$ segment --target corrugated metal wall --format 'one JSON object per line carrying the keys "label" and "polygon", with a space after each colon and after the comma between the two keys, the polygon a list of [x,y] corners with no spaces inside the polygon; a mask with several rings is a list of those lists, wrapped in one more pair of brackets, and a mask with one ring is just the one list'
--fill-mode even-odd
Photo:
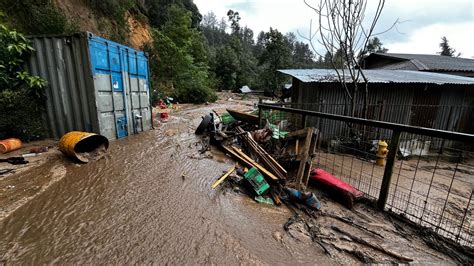
{"label": "corrugated metal wall", "polygon": [[148,59],[144,53],[99,37],[89,37],[89,47],[97,101],[100,129],[102,134],[110,138],[116,134],[118,138],[151,129],[151,113],[149,97],[148,80]]}
{"label": "corrugated metal wall", "polygon": [[[467,86],[454,85],[398,84],[369,84],[369,92],[367,118],[371,119],[418,126],[426,126],[444,130],[463,131],[459,126],[461,117],[465,120],[467,110],[470,106],[463,106]],[[345,115],[345,93],[339,83],[305,83],[298,81],[292,99],[294,107],[328,113]],[[317,118],[308,118],[308,125],[320,126],[323,140],[348,137],[349,129],[345,123]],[[391,131],[366,127],[363,129],[369,138],[385,138],[391,136]],[[363,96],[361,92],[356,102],[361,103],[356,106],[355,116],[361,117],[363,113]]]}
{"label": "corrugated metal wall", "polygon": [[94,98],[94,91],[88,88],[93,88],[86,34],[81,35],[52,37],[34,37],[30,38],[35,50],[27,64],[27,69],[31,74],[40,76],[47,80],[48,84],[46,91],[46,110],[45,119],[48,136],[54,138],[58,138],[68,131],[77,130],[82,130],[95,132],[99,132],[99,126],[97,118],[97,110]]}
{"label": "corrugated metal wall", "polygon": [[149,86],[148,59],[144,53],[88,33],[82,33],[69,36],[43,36],[30,38],[36,51],[27,64],[27,68],[32,74],[41,76],[49,82],[46,93],[47,99],[47,110],[44,116],[48,131],[48,135],[53,138],[60,138],[64,133],[74,130],[88,131],[102,134],[110,139],[120,138],[152,128]]}

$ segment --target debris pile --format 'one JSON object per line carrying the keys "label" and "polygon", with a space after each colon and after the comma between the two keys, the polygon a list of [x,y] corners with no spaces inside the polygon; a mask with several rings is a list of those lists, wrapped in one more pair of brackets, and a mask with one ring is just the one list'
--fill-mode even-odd
{"label": "debris pile", "polygon": [[315,157],[318,140],[318,130],[312,127],[289,132],[282,130],[281,124],[289,124],[282,120],[278,126],[267,122],[263,128],[259,128],[260,121],[258,116],[248,113],[227,109],[226,113],[220,114],[215,111],[204,116],[196,129],[194,134],[203,136],[200,152],[207,150],[210,145],[214,145],[227,155],[235,160],[235,165],[215,182],[212,186],[213,190],[224,182],[235,172],[231,182],[250,188],[251,194],[257,202],[279,205],[283,202],[290,202],[314,211],[320,209],[321,205],[314,193],[305,191],[310,179],[335,191],[336,197],[348,198],[345,202],[349,202],[346,206],[350,208],[353,206],[353,201],[361,197],[362,193],[342,181],[319,169],[312,171],[312,162]]}
{"label": "debris pile", "polygon": [[[258,203],[270,205],[286,206],[293,214],[283,226],[284,230],[292,237],[303,231],[328,255],[332,257],[336,251],[348,253],[367,263],[380,261],[381,254],[389,257],[389,262],[393,261],[405,263],[413,260],[409,257],[390,250],[382,246],[384,236],[369,226],[346,215],[340,213],[330,212],[324,208],[314,192],[307,190],[309,183],[316,186],[328,196],[333,198],[341,203],[349,209],[353,208],[355,201],[363,198],[363,193],[322,169],[313,169],[312,163],[316,156],[319,133],[317,129],[311,127],[295,131],[283,126],[289,124],[285,121],[280,121],[280,125],[273,125],[267,121],[263,128],[259,127],[260,121],[258,116],[234,110],[227,110],[227,112],[219,114],[215,111],[203,117],[201,122],[195,130],[196,134],[202,136],[203,147],[215,146],[236,162],[211,185],[212,189],[216,189],[226,183],[236,192],[244,192]],[[338,222],[330,226],[321,226],[317,220],[321,217],[328,217]],[[344,226],[351,226],[356,230],[370,234],[373,239],[359,236],[350,230],[346,230]]]}

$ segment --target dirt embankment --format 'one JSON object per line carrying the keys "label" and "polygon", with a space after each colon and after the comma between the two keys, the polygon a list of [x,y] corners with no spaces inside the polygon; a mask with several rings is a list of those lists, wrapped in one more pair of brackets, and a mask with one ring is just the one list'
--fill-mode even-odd
{"label": "dirt embankment", "polygon": [[[55,0],[54,3],[65,15],[75,25],[79,28],[80,31],[88,31],[105,38],[110,38],[119,31],[123,31],[125,29],[119,28],[118,23],[107,17],[96,14],[91,8],[87,0]],[[150,26],[144,21],[139,19],[131,12],[127,11],[125,14],[125,20],[128,26],[127,43],[129,45],[136,49],[142,49],[144,45],[151,43],[153,41]]]}
{"label": "dirt embankment", "polygon": [[151,33],[151,29],[149,25],[142,21],[138,20],[132,15],[129,13],[127,13],[127,22],[128,24],[130,29],[129,40],[131,46],[137,49],[142,49],[144,45],[152,43],[153,41]]}

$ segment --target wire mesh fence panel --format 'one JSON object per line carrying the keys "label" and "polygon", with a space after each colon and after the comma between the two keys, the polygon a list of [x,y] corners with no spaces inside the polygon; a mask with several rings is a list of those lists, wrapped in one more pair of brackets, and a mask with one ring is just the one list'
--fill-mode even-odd
{"label": "wire mesh fence panel", "polygon": [[[316,155],[313,166],[328,172],[365,193],[366,198],[379,200],[383,186],[384,175],[389,174],[390,183],[385,209],[422,226],[430,228],[440,235],[453,240],[463,245],[474,247],[473,235],[474,221],[472,210],[472,197],[474,185],[474,150],[472,141],[460,141],[446,133],[447,138],[441,137],[428,130],[410,130],[418,134],[405,132],[401,133],[392,171],[387,171],[386,166],[377,164],[378,143],[383,140],[390,144],[395,128],[391,128],[390,124],[379,126],[358,120],[349,122],[331,114],[344,115],[346,111],[344,105],[298,104],[293,103],[277,110],[266,107],[264,117],[271,123],[277,124],[279,129],[289,131],[301,129],[305,127],[316,127],[320,132]],[[429,106],[424,108],[405,105],[391,106],[374,105],[371,112],[374,119],[388,119],[386,113],[399,112],[408,108],[411,112],[418,111],[418,117],[410,122],[426,119],[441,119],[446,126],[440,129],[453,129],[462,124],[460,119],[469,108],[465,107],[439,107]],[[449,114],[443,115],[439,114],[433,115],[440,108]],[[393,118],[390,122],[407,121]],[[423,116],[422,110],[432,113]],[[321,112],[328,115],[320,115],[314,112]],[[306,113],[300,110],[315,111]]]}

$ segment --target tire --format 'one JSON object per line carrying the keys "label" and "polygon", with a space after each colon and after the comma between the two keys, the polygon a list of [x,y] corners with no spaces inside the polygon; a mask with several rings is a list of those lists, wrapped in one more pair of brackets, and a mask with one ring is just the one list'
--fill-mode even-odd
{"label": "tire", "polygon": [[203,117],[201,122],[197,128],[196,127],[195,133],[196,135],[200,135],[202,134],[208,129],[212,122],[212,117],[211,115],[207,115]]}

